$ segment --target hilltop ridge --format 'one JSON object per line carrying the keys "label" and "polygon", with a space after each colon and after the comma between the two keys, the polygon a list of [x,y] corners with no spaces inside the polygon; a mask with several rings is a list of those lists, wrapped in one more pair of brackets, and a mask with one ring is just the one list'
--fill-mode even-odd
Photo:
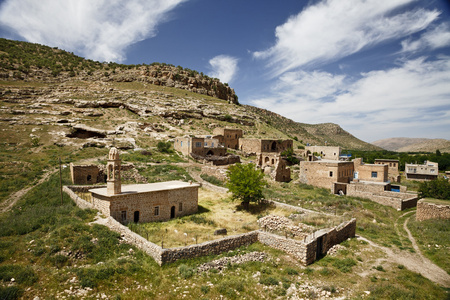
{"label": "hilltop ridge", "polygon": [[[51,138],[54,143],[69,142],[66,135],[77,126],[100,127],[106,130],[113,131],[119,126],[123,127],[130,122],[158,124],[159,131],[149,135],[155,139],[166,139],[178,135],[210,134],[215,126],[238,127],[244,130],[246,136],[260,138],[294,139],[296,148],[308,143],[320,145],[340,146],[345,149],[374,150],[379,148],[356,138],[336,124],[331,123],[311,125],[296,122],[270,111],[247,105],[239,105],[238,98],[233,89],[216,78],[211,78],[198,71],[163,63],[128,65],[93,61],[56,48],[30,43],[0,39],[0,91],[4,100],[0,112],[2,121],[12,125],[27,124],[59,126],[64,123],[67,128]],[[124,137],[139,140],[140,136],[134,134],[122,133]],[[121,109],[127,110],[129,114],[122,114]]]}

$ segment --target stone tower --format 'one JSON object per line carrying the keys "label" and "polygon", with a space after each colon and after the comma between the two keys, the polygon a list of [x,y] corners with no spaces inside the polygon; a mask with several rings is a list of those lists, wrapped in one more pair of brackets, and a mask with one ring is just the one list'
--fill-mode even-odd
{"label": "stone tower", "polygon": [[118,150],[114,147],[110,149],[107,165],[107,195],[114,195],[121,194],[121,173],[120,175],[121,167],[121,162]]}

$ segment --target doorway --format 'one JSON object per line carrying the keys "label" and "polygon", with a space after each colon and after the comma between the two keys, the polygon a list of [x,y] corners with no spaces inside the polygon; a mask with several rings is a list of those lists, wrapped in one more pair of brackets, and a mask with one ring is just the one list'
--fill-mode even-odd
{"label": "doorway", "polygon": [[134,223],[138,223],[139,221],[139,211],[135,211],[134,214],[134,220],[133,218],[134,222]]}
{"label": "doorway", "polygon": [[175,218],[175,206],[172,206],[171,209],[171,214],[170,218],[172,219]]}

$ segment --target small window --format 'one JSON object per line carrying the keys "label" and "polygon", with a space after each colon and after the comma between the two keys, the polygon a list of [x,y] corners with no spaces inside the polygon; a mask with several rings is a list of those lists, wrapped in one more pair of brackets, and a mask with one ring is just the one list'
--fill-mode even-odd
{"label": "small window", "polygon": [[201,147],[202,145],[202,143],[200,142],[196,142],[195,146],[197,147]]}
{"label": "small window", "polygon": [[87,181],[91,181],[92,177],[91,175],[87,175]]}
{"label": "small window", "polygon": [[333,172],[331,170],[329,173],[329,177],[333,177]]}
{"label": "small window", "polygon": [[430,169],[431,174],[432,173],[435,173],[435,169]]}
{"label": "small window", "polygon": [[155,216],[159,216],[159,206],[155,206],[157,207],[154,207],[154,214]]}
{"label": "small window", "polygon": [[204,144],[204,146],[207,146],[208,145],[206,141]]}
{"label": "small window", "polygon": [[181,203],[179,203],[179,211],[182,211],[183,209],[183,204]]}
{"label": "small window", "polygon": [[181,140],[180,144],[181,148],[183,146],[183,142]]}
{"label": "small window", "polygon": [[372,172],[371,175],[372,178],[377,178],[377,172]]}
{"label": "small window", "polygon": [[126,211],[121,211],[121,218],[122,222],[125,222],[127,218],[126,213]]}

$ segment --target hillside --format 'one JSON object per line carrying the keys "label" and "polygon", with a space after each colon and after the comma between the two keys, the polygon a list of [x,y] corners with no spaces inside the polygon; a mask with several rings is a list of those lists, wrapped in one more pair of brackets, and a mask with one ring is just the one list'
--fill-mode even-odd
{"label": "hillside", "polygon": [[[67,139],[68,131],[81,130],[73,128],[90,127],[95,130],[101,129],[106,132],[102,136],[110,139],[118,134],[117,139],[139,139],[141,134],[157,139],[165,139],[184,134],[210,134],[215,126],[236,126],[242,128],[247,136],[262,138],[292,138],[297,140],[296,147],[306,143],[335,145],[348,149],[373,150],[377,148],[354,137],[334,124],[311,125],[298,123],[271,112],[246,105],[238,106],[238,98],[233,89],[226,84],[193,70],[162,63],[154,63],[150,65],[122,65],[114,63],[102,63],[84,59],[59,49],[35,44],[0,39],[0,91],[2,95],[1,120],[10,125],[45,125],[50,126],[42,132],[45,137],[50,129],[60,134],[51,136],[51,142],[61,144],[81,143],[73,139]],[[158,131],[149,135],[150,127],[158,127]],[[148,125],[128,125],[129,123],[139,121]],[[131,130],[115,130],[118,126],[122,128],[136,127]]]}
{"label": "hillside", "polygon": [[371,143],[377,146],[387,150],[401,152],[434,152],[439,149],[441,153],[442,152],[450,153],[450,140],[440,139],[414,138],[407,138],[401,137],[399,138],[393,138],[378,140]]}

